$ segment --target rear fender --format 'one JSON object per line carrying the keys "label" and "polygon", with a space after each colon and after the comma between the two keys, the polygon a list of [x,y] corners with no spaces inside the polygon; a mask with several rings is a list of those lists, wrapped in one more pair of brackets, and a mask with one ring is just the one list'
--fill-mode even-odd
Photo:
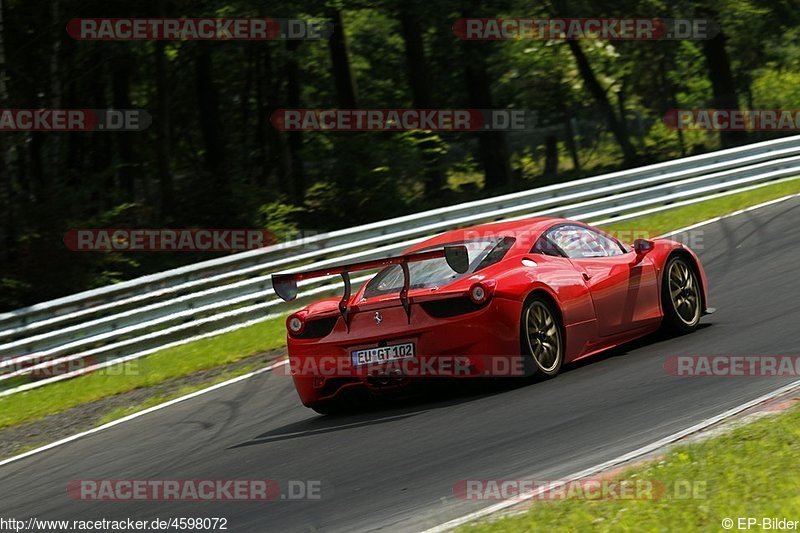
{"label": "rear fender", "polygon": [[[554,257],[532,254],[518,259],[520,266],[509,269],[493,279],[497,282],[495,296],[518,300],[523,303],[533,293],[538,291],[546,295],[557,307],[556,311],[560,316],[565,334],[565,361],[569,361],[582,354],[597,337],[597,324],[594,307],[588,288],[582,276],[567,258]],[[524,258],[534,262],[536,266],[525,266],[521,263]]]}

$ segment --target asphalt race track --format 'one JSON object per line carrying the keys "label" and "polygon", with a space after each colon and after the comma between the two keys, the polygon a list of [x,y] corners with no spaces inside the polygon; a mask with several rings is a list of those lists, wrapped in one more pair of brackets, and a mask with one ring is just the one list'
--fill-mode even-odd
{"label": "asphalt race track", "polygon": [[[668,375],[662,366],[669,356],[683,354],[797,354],[800,338],[800,199],[796,198],[704,226],[700,254],[710,279],[711,305],[719,308],[695,334],[673,339],[653,338],[568,368],[556,379],[525,386],[457,390],[424,400],[346,416],[322,417],[300,405],[289,377],[266,373],[0,468],[0,515],[20,519],[143,519],[187,517],[225,517],[230,531],[345,531],[364,530],[411,531],[432,527],[494,502],[466,502],[453,496],[453,485],[460,480],[511,478],[556,479],[635,449],[782,386],[795,378],[681,378]],[[317,500],[256,502],[96,502],[71,500],[65,490],[70,479],[239,479],[320,480],[322,497]]]}

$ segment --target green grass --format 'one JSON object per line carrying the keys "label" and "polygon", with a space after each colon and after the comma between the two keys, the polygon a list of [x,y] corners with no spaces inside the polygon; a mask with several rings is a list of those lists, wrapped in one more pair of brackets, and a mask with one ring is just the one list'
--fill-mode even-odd
{"label": "green grass", "polygon": [[190,385],[186,385],[174,390],[167,394],[154,394],[142,402],[111,410],[104,414],[96,425],[102,425],[156,405],[184,396],[201,389],[209,387],[216,384],[257,369],[263,367],[262,363],[258,362],[245,365],[236,369],[236,371],[228,371],[220,374],[211,379],[206,380]]}
{"label": "green grass", "polygon": [[60,412],[78,405],[139,388],[148,387],[176,378],[237,361],[262,351],[279,348],[285,344],[284,318],[280,317],[224,334],[162,350],[127,364],[123,373],[97,373],[55,383],[25,392],[0,398],[0,429]]}
{"label": "green grass", "polygon": [[637,218],[605,225],[603,229],[607,231],[628,230],[632,228],[649,230],[654,236],[662,234],[719,216],[734,212],[741,209],[792,194],[800,193],[800,177],[785,182],[767,186],[749,191],[677,208]]}
{"label": "green grass", "polygon": [[[141,359],[136,362],[137,373],[133,375],[116,375],[94,374],[49,385],[23,393],[0,398],[0,429],[61,412],[72,407],[139,388],[151,387],[165,381],[237,361],[259,352],[284,346],[284,318],[281,317],[228,333],[160,351]],[[752,205],[794,193],[800,193],[800,178],[738,194],[606,226],[608,230],[638,228],[644,228],[659,234]]]}
{"label": "green grass", "polygon": [[[800,478],[797,474],[797,466],[800,461],[800,409],[795,408],[782,415],[767,417],[739,427],[731,432],[694,444],[673,448],[662,460],[629,470],[617,479],[622,480],[646,480],[666,489],[666,493],[659,498],[616,500],[567,499],[536,502],[525,515],[466,526],[459,531],[475,533],[506,533],[528,531],[700,531],[723,531],[721,525],[723,518],[755,517],[781,517],[791,520],[800,520]],[[670,487],[692,486],[696,488],[691,497],[678,498]]]}
{"label": "green grass", "polygon": [[166,402],[179,396],[193,392],[197,388],[187,387],[182,387],[177,393],[177,395],[156,394],[141,402],[134,405],[113,409],[109,411],[101,417],[97,424],[99,426],[106,424],[137,412]]}

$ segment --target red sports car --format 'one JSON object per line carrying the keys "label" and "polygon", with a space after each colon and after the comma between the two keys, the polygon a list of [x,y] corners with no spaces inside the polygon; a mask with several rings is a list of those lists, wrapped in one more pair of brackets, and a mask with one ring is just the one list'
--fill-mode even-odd
{"label": "red sports car", "polygon": [[[710,313],[706,275],[696,254],[681,243],[665,239],[637,239],[631,247],[603,231],[580,222],[554,218],[534,218],[449,231],[422,242],[397,257],[290,274],[273,274],[273,290],[286,301],[296,298],[298,280],[341,274],[344,284],[344,297],[319,300],[287,318],[287,343],[293,380],[303,404],[322,413],[330,412],[349,391],[378,392],[406,386],[414,376],[476,377],[529,374],[556,375],[564,363],[581,359],[665,327],[682,334],[696,329],[702,314]],[[383,268],[352,295],[349,272]]]}

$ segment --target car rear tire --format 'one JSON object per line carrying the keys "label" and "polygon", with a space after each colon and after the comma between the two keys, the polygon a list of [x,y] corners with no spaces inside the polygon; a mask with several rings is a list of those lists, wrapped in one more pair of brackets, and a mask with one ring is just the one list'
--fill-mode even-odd
{"label": "car rear tire", "polygon": [[558,374],[563,363],[564,346],[561,323],[558,315],[550,302],[538,296],[533,296],[527,300],[523,309],[521,319],[521,338],[523,365],[526,375],[536,375],[551,377]]}
{"label": "car rear tire", "polygon": [[695,267],[684,257],[678,255],[670,258],[665,266],[662,284],[662,308],[664,316],[664,326],[666,330],[680,334],[688,333],[697,329],[702,313],[702,297],[700,284]]}
{"label": "car rear tire", "polygon": [[319,414],[324,415],[328,415],[335,414],[336,410],[335,405],[331,402],[318,402],[320,403],[313,404],[309,406],[310,408]]}

